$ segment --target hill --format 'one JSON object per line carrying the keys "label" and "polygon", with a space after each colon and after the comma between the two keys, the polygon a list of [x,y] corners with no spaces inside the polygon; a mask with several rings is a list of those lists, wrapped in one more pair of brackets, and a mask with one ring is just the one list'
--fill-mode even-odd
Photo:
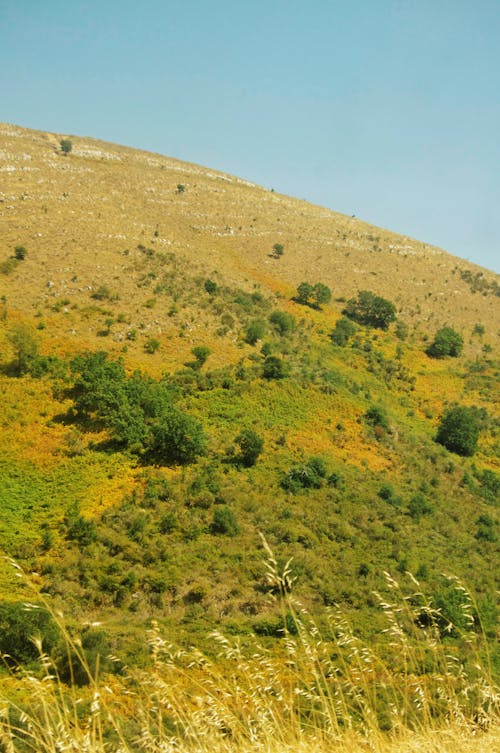
{"label": "hill", "polygon": [[[283,615],[269,600],[261,532],[283,562],[292,556],[297,592],[313,614],[336,603],[346,610],[364,636],[378,635],[383,617],[372,591],[385,588],[382,572],[414,573],[433,595],[442,630],[453,622],[457,652],[467,625],[461,587],[442,573],[462,578],[476,594],[475,618],[493,643],[497,637],[498,491],[498,276],[436,248],[206,168],[88,138],[50,134],[3,124],[0,128],[1,213],[0,264],[3,430],[0,438],[2,482],[0,528],[5,553],[36,574],[37,587],[56,605],[63,602],[80,623],[99,621],[104,626],[97,639],[126,658],[138,654],[145,623],[154,615],[167,633],[186,643],[202,641],[214,626],[245,638],[255,634],[278,642],[283,635]],[[467,409],[465,434],[473,424],[478,435],[471,452],[457,452],[436,439],[445,413],[454,407]],[[359,293],[365,291],[394,307],[395,317],[379,324],[359,314]],[[431,353],[435,334],[446,327],[461,340],[456,353]],[[8,602],[23,597],[6,565],[0,573],[0,591]],[[333,298],[300,295],[302,282],[327,287]],[[63,138],[70,140],[71,150],[60,149]]]}

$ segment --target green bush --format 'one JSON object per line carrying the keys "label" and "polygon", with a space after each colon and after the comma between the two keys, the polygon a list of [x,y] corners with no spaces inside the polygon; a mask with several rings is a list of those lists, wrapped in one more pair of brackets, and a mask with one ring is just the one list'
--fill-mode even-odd
{"label": "green bush", "polygon": [[296,325],[295,318],[290,314],[284,311],[276,310],[271,313],[268,320],[280,335],[284,335],[294,330]]}
{"label": "green bush", "polygon": [[367,325],[386,330],[392,322],[396,320],[396,308],[393,303],[369,291],[359,291],[357,298],[350,299],[342,313],[351,319],[363,325]]}
{"label": "green bush", "polygon": [[295,494],[302,489],[320,488],[324,485],[327,475],[327,470],[326,465],[321,457],[313,456],[304,463],[299,464],[292,467],[281,481],[282,488]]}
{"label": "green bush", "polygon": [[12,603],[3,600],[0,604],[0,654],[6,655],[3,658],[6,663],[28,663],[35,660],[39,657],[39,651],[32,639],[39,637],[43,640],[43,652],[51,653],[58,641],[59,637],[58,630],[51,616],[42,608],[35,605],[28,607],[20,603]]}
{"label": "green bush", "polygon": [[225,505],[220,505],[214,510],[213,519],[210,528],[210,532],[215,535],[223,535],[234,536],[239,533],[240,529],[235,516],[231,509]]}
{"label": "green bush", "polygon": [[276,356],[269,355],[265,359],[263,366],[263,377],[266,379],[281,379],[285,377],[286,373],[285,365],[282,359]]}
{"label": "green bush", "polygon": [[450,327],[446,326],[436,332],[433,343],[426,349],[426,354],[433,358],[457,357],[461,354],[463,347],[463,340],[462,336]]}
{"label": "green bush", "polygon": [[436,437],[436,441],[444,446],[449,450],[461,456],[471,456],[475,453],[480,433],[480,419],[478,410],[472,407],[456,406],[447,410],[441,419]]}
{"label": "green bush", "polygon": [[60,144],[61,152],[64,154],[69,154],[72,150],[73,146],[71,140],[66,138],[64,138],[60,140]]}
{"label": "green bush", "polygon": [[341,317],[336,323],[334,328],[330,336],[333,343],[336,345],[343,347],[347,344],[348,340],[356,333],[356,327],[349,318]]}
{"label": "green bush", "polygon": [[250,322],[247,326],[245,331],[244,338],[245,342],[251,345],[255,345],[258,340],[262,339],[265,333],[266,329],[266,325],[265,320],[257,319]]}
{"label": "green bush", "polygon": [[21,245],[19,245],[15,247],[14,251],[14,255],[16,260],[21,261],[25,259],[27,254],[27,251],[25,247]]}
{"label": "green bush", "polygon": [[250,467],[254,465],[262,452],[264,444],[264,440],[257,433],[250,429],[244,429],[236,438],[236,443],[239,447],[239,452],[236,456],[235,460],[246,467]]}
{"label": "green bush", "polygon": [[206,279],[204,283],[204,287],[205,291],[211,295],[213,295],[217,292],[218,288],[217,283],[214,281],[210,279]]}

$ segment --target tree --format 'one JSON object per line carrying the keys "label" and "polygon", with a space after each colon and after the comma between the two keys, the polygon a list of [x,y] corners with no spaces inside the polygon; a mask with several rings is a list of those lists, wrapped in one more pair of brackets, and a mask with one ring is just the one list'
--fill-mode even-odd
{"label": "tree", "polygon": [[236,462],[241,464],[246,467],[251,467],[256,463],[257,459],[262,452],[264,444],[264,441],[257,433],[250,429],[244,429],[236,438],[236,442],[239,447],[239,454],[235,457]]}
{"label": "tree", "polygon": [[348,341],[356,332],[356,327],[349,318],[341,317],[336,323],[334,328],[330,336],[334,344],[342,347],[346,345]]}
{"label": "tree", "polygon": [[265,333],[266,329],[266,325],[265,320],[257,319],[252,321],[247,325],[244,338],[247,343],[251,345],[255,345],[258,340],[262,339]]}
{"label": "tree", "polygon": [[69,154],[72,150],[73,146],[71,140],[66,138],[64,138],[60,140],[60,147],[63,154]]}
{"label": "tree", "polygon": [[274,258],[279,259],[284,253],[284,247],[283,245],[279,243],[275,243],[273,247],[273,254]]}
{"label": "tree", "polygon": [[[318,309],[323,304],[328,303],[331,299],[331,291],[327,286],[320,282],[313,285],[307,282],[301,282],[297,288],[297,302],[306,305],[312,306]],[[311,298],[312,298],[315,303],[311,304]]]}
{"label": "tree", "polygon": [[23,322],[18,322],[12,326],[7,336],[14,350],[15,359],[14,364],[15,369],[18,376],[29,373],[34,366],[38,357],[38,342],[33,328],[29,325]]}
{"label": "tree", "polygon": [[436,332],[433,343],[427,348],[426,352],[430,357],[439,358],[443,358],[448,356],[457,357],[461,354],[463,347],[463,340],[462,336],[449,326],[445,326]]}
{"label": "tree", "polygon": [[481,419],[479,410],[475,407],[455,406],[447,410],[441,419],[436,437],[436,441],[444,446],[449,450],[461,456],[473,456],[476,450],[481,428]]}
{"label": "tree", "polygon": [[331,299],[331,291],[327,286],[320,282],[317,282],[313,287],[312,295],[318,308],[323,304],[329,303]]}
{"label": "tree", "polygon": [[357,298],[350,299],[342,313],[351,319],[363,325],[367,325],[386,330],[389,326],[396,318],[396,309],[393,303],[369,291],[359,291]]}
{"label": "tree", "polygon": [[157,421],[152,425],[152,440],[151,456],[165,465],[170,463],[184,465],[192,462],[200,455],[204,453],[206,444],[206,438],[201,425],[196,419],[182,412],[176,408],[172,407]]}
{"label": "tree", "polygon": [[298,285],[297,290],[298,295],[297,297],[297,301],[302,304],[307,305],[309,304],[309,300],[311,296],[313,291],[313,287],[310,283],[306,282],[302,282]]}

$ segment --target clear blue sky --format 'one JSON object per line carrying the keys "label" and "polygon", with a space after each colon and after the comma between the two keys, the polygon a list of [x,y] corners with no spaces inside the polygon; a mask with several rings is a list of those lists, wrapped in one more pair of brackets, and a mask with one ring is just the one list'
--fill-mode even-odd
{"label": "clear blue sky", "polygon": [[436,245],[486,267],[500,271],[500,0],[141,0],[0,0],[0,121],[67,134],[85,135],[149,150],[216,168]]}

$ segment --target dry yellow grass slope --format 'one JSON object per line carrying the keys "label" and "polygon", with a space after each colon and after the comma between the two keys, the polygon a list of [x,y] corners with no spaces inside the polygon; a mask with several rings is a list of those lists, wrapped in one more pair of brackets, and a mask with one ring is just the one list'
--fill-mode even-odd
{"label": "dry yellow grass slope", "polygon": [[[461,277],[460,270],[495,286],[497,276],[434,247],[314,205],[276,193],[227,174],[167,157],[72,135],[73,152],[63,155],[58,142],[63,136],[0,124],[0,213],[1,217],[0,262],[8,258],[17,244],[28,250],[26,260],[8,275],[0,275],[0,293],[6,296],[10,316],[42,316],[47,325],[44,337],[52,350],[99,346],[96,301],[90,297],[103,285],[114,302],[100,304],[102,318],[108,309],[121,316],[105,346],[118,350],[131,327],[141,327],[141,333],[160,339],[162,368],[182,362],[201,337],[210,339],[216,324],[208,318],[190,326],[189,309],[184,309],[182,321],[157,303],[145,270],[144,249],[152,248],[157,255],[174,254],[175,262],[195,278],[214,277],[218,283],[290,298],[301,280],[322,281],[332,289],[333,297],[348,298],[365,288],[394,300],[403,319],[418,324],[421,331],[431,334],[446,322],[468,335],[476,323],[482,324],[491,343],[497,335],[498,299],[492,293],[472,292],[470,284]],[[228,340],[217,360],[236,360],[238,353]],[[129,358],[142,358],[140,344],[129,343]],[[272,258],[273,244],[281,243],[286,251],[281,259]],[[178,339],[179,327],[184,327],[183,339]]]}

